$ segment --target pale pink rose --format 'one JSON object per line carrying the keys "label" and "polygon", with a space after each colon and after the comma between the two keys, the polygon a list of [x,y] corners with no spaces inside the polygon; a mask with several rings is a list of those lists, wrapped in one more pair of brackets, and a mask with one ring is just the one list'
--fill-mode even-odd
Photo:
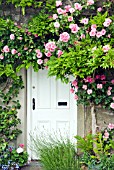
{"label": "pale pink rose", "polygon": [[55,28],[59,28],[60,26],[59,22],[55,22],[54,25]]}
{"label": "pale pink rose", "polygon": [[101,12],[102,10],[102,8],[100,7],[96,9],[98,10],[96,11]]}
{"label": "pale pink rose", "polygon": [[56,1],[56,7],[63,5],[62,4],[62,2],[60,1]]}
{"label": "pale pink rose", "polygon": [[77,92],[78,89],[78,86],[76,84],[75,88]]}
{"label": "pale pink rose", "polygon": [[81,4],[77,3],[75,3],[74,6],[75,9],[78,10],[82,10],[82,8]]}
{"label": "pale pink rose", "polygon": [[87,92],[87,94],[92,94],[92,89],[88,89]]}
{"label": "pale pink rose", "polygon": [[20,37],[17,39],[21,40],[24,38]]}
{"label": "pale pink rose", "polygon": [[82,88],[82,89],[87,90],[87,85],[83,85]]}
{"label": "pale pink rose", "polygon": [[108,97],[109,96],[111,95],[111,91],[109,89],[107,92]]}
{"label": "pale pink rose", "polygon": [[71,14],[75,12],[75,9],[74,8],[70,8],[69,11]]}
{"label": "pale pink rose", "polygon": [[40,66],[43,62],[43,60],[42,59],[38,59],[37,62]]}
{"label": "pale pink rose", "polygon": [[3,52],[8,53],[10,50],[8,46],[7,45],[3,47]]}
{"label": "pale pink rose", "polygon": [[13,55],[17,53],[17,50],[16,49],[12,49],[11,52]]}
{"label": "pale pink rose", "polygon": [[69,12],[69,9],[72,7],[69,5],[67,5],[63,8],[65,8],[66,12]]}
{"label": "pale pink rose", "polygon": [[24,47],[25,52],[27,49],[28,51],[28,47]]}
{"label": "pale pink rose", "polygon": [[81,23],[86,24],[84,25],[88,24],[89,19],[87,18],[83,18],[81,21]]}
{"label": "pale pink rose", "polygon": [[14,40],[15,39],[15,35],[13,34],[10,35],[10,40]]}
{"label": "pale pink rose", "polygon": [[78,100],[78,97],[75,93],[74,99],[77,100]]}
{"label": "pale pink rose", "polygon": [[112,100],[114,100],[114,97],[112,97]]}
{"label": "pale pink rose", "polygon": [[109,134],[106,129],[103,137],[103,138],[108,139],[109,138]]}
{"label": "pale pink rose", "polygon": [[55,21],[58,17],[58,15],[57,14],[53,14],[53,18]]}
{"label": "pale pink rose", "polygon": [[109,122],[108,129],[112,130],[113,128],[114,130],[114,124],[110,123]]}
{"label": "pale pink rose", "polygon": [[5,58],[4,57],[1,53],[0,55],[0,58],[1,60]]}
{"label": "pale pink rose", "polygon": [[85,34],[81,34],[80,38],[83,39],[85,39]]}
{"label": "pale pink rose", "polygon": [[69,27],[70,28],[72,33],[77,33],[79,29],[78,25],[76,24],[70,24]]}
{"label": "pale pink rose", "polygon": [[69,16],[68,19],[69,22],[73,21],[73,17],[71,16]]}
{"label": "pale pink rose", "polygon": [[91,35],[89,36],[95,36],[96,34],[96,30],[92,29],[89,34]]}
{"label": "pale pink rose", "polygon": [[66,32],[64,32],[60,34],[60,36],[59,40],[63,42],[68,42],[69,38],[70,40],[70,35]]}
{"label": "pale pink rose", "polygon": [[109,85],[108,90],[112,90],[112,86],[111,88]]}
{"label": "pale pink rose", "polygon": [[38,49],[36,49],[35,52],[38,53],[41,51]]}
{"label": "pale pink rose", "polygon": [[63,9],[59,8],[57,10],[58,15],[59,14],[63,14]]}
{"label": "pale pink rose", "polygon": [[110,81],[112,82],[110,83],[114,84],[114,79]]}
{"label": "pale pink rose", "polygon": [[70,90],[71,93],[74,93],[74,89],[72,87]]}
{"label": "pale pink rose", "polygon": [[37,58],[42,58],[42,53],[39,51],[37,54]]}
{"label": "pale pink rose", "polygon": [[103,88],[103,84],[97,84],[97,89],[102,89]]}
{"label": "pale pink rose", "polygon": [[107,37],[110,38],[111,36],[111,34],[108,34]]}
{"label": "pale pink rose", "polygon": [[92,31],[94,28],[96,31],[97,26],[98,25],[95,24],[91,25],[91,27]]}
{"label": "pale pink rose", "polygon": [[21,56],[21,53],[18,53],[18,56]]}
{"label": "pale pink rose", "polygon": [[53,54],[49,51],[48,52],[44,54],[48,57],[49,57]]}
{"label": "pale pink rose", "polygon": [[87,5],[93,5],[94,4],[94,0],[87,0]]}
{"label": "pale pink rose", "polygon": [[58,50],[57,55],[58,53],[58,57],[60,57],[63,53],[63,51],[62,50]]}
{"label": "pale pink rose", "polygon": [[110,106],[113,110],[114,108],[114,103],[111,103]]}
{"label": "pale pink rose", "polygon": [[45,45],[45,49],[48,51],[49,49],[50,52],[54,52],[57,47],[55,44],[55,42],[49,42]]}
{"label": "pale pink rose", "polygon": [[73,80],[75,81],[72,81],[72,85],[75,86],[77,86],[78,83],[77,80]]}
{"label": "pale pink rose", "polygon": [[105,45],[104,47],[103,45],[103,50],[104,52],[108,52],[110,50],[110,46],[109,45]]}
{"label": "pale pink rose", "polygon": [[102,24],[106,27],[107,27],[111,24],[112,20],[110,18],[106,18],[104,23]]}
{"label": "pale pink rose", "polygon": [[47,63],[48,59],[46,59],[48,58],[44,59],[44,63]]}
{"label": "pale pink rose", "polygon": [[99,38],[103,35],[102,34],[100,30],[99,32],[96,33],[96,37]]}
{"label": "pale pink rose", "polygon": [[106,30],[104,29],[102,29],[101,32],[102,35],[105,35],[106,34]]}

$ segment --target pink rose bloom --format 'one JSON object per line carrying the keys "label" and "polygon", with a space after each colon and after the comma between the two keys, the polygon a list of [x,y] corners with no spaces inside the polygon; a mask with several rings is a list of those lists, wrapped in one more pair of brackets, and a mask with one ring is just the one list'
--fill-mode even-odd
{"label": "pink rose bloom", "polygon": [[112,97],[112,100],[114,100],[114,97]]}
{"label": "pink rose bloom", "polygon": [[103,87],[103,85],[101,84],[97,84],[97,89],[102,89]]}
{"label": "pink rose bloom", "polygon": [[89,76],[83,80],[86,82],[93,83],[94,81],[92,77],[90,76]]}
{"label": "pink rose bloom", "polygon": [[110,130],[114,129],[114,124],[110,123],[109,123],[108,127]]}
{"label": "pink rose bloom", "polygon": [[20,37],[19,36],[19,40],[22,40],[24,38]]}
{"label": "pink rose bloom", "polygon": [[106,34],[106,30],[104,29],[102,29],[101,32],[102,35],[105,35]]}
{"label": "pink rose bloom", "polygon": [[65,8],[66,12],[69,12],[69,9],[72,7],[69,5],[67,5],[63,8]]}
{"label": "pink rose bloom", "polygon": [[42,57],[42,53],[39,51],[37,54],[37,58],[41,58]]}
{"label": "pink rose bloom", "polygon": [[96,10],[99,12],[103,11],[102,10],[102,8],[100,7]]}
{"label": "pink rose bloom", "polygon": [[55,22],[54,25],[55,28],[59,28],[60,26],[59,22]]}
{"label": "pink rose bloom", "polygon": [[40,66],[43,62],[43,60],[42,59],[38,59],[37,62]]}
{"label": "pink rose bloom", "polygon": [[102,32],[100,31],[96,33],[96,37],[99,38],[102,36]]}
{"label": "pink rose bloom", "polygon": [[87,0],[87,5],[93,5],[94,4],[94,0]]}
{"label": "pink rose bloom", "polygon": [[53,18],[55,21],[58,17],[58,15],[57,14],[53,14]]}
{"label": "pink rose bloom", "polygon": [[95,24],[91,25],[91,27],[92,31],[94,28],[96,31],[97,26],[98,25]]}
{"label": "pink rose bloom", "polygon": [[18,53],[18,56],[21,56],[21,53]]}
{"label": "pink rose bloom", "polygon": [[110,83],[114,84],[114,79],[110,81],[112,82]]}
{"label": "pink rose bloom", "polygon": [[4,57],[1,53],[0,55],[0,58],[1,60],[5,58]]}
{"label": "pink rose bloom", "polygon": [[7,45],[3,47],[3,52],[8,53],[10,50],[8,46]]}
{"label": "pink rose bloom", "polygon": [[83,85],[82,88],[82,89],[87,90],[87,85]]}
{"label": "pink rose bloom", "polygon": [[75,9],[74,8],[70,8],[69,11],[71,14],[75,12]]}
{"label": "pink rose bloom", "polygon": [[74,6],[75,9],[78,10],[82,10],[82,8],[81,4],[77,3],[75,3]]}
{"label": "pink rose bloom", "polygon": [[80,38],[83,39],[85,39],[85,34],[81,34]]}
{"label": "pink rose bloom", "polygon": [[109,138],[109,134],[106,129],[103,137],[103,138],[108,139]]}
{"label": "pink rose bloom", "polygon": [[63,9],[59,8],[57,10],[58,15],[59,14],[63,14]]}
{"label": "pink rose bloom", "polygon": [[58,50],[57,55],[58,53],[58,57],[59,57],[63,54],[62,50]]}
{"label": "pink rose bloom", "polygon": [[36,49],[35,52],[38,53],[41,51],[38,49]]}
{"label": "pink rose bloom", "polygon": [[103,50],[104,52],[108,52],[109,49],[110,51],[110,46],[109,45],[105,45],[104,47],[103,45]]}
{"label": "pink rose bloom", "polygon": [[72,83],[73,86],[77,86],[78,83],[77,80],[74,80]]}
{"label": "pink rose bloom", "polygon": [[49,52],[54,52],[57,47],[55,44],[55,42],[49,42],[45,45],[45,49],[51,51]]}
{"label": "pink rose bloom", "polygon": [[49,51],[48,52],[44,54],[48,57],[49,57],[53,54]]}
{"label": "pink rose bloom", "polygon": [[62,2],[60,1],[56,1],[56,7],[63,5],[62,4]]}
{"label": "pink rose bloom", "polygon": [[86,24],[88,24],[89,19],[87,18],[83,18],[81,21],[81,23]]}
{"label": "pink rose bloom", "polygon": [[112,86],[111,88],[109,85],[108,90],[112,90]]}
{"label": "pink rose bloom", "polygon": [[73,17],[71,16],[69,16],[68,19],[69,22],[73,21]]}
{"label": "pink rose bloom", "polygon": [[46,59],[48,58],[44,59],[44,63],[47,63],[48,59]]}
{"label": "pink rose bloom", "polygon": [[70,90],[71,93],[74,93],[74,89],[72,87]]}
{"label": "pink rose bloom", "polygon": [[88,89],[87,92],[87,94],[92,94],[92,89]]}
{"label": "pink rose bloom", "polygon": [[96,79],[100,79],[100,75],[96,75],[95,78]]}
{"label": "pink rose bloom", "polygon": [[108,34],[107,37],[110,38],[111,36],[111,34]]}
{"label": "pink rose bloom", "polygon": [[28,51],[28,47],[24,47],[25,52],[27,49]]}
{"label": "pink rose bloom", "polygon": [[74,99],[77,100],[78,100],[78,97],[75,93]]}
{"label": "pink rose bloom", "polygon": [[109,96],[111,95],[111,91],[109,89],[107,92],[108,97]]}
{"label": "pink rose bloom", "polygon": [[114,103],[111,103],[110,106],[113,110],[114,108]]}
{"label": "pink rose bloom", "polygon": [[11,52],[13,55],[17,53],[17,50],[16,49],[12,49]]}
{"label": "pink rose bloom", "polygon": [[89,34],[91,35],[89,36],[95,36],[96,34],[96,30],[92,29]]}
{"label": "pink rose bloom", "polygon": [[24,144],[19,144],[19,147],[24,148]]}
{"label": "pink rose bloom", "polygon": [[15,39],[15,35],[13,34],[11,34],[10,37],[11,40],[14,40]]}
{"label": "pink rose bloom", "polygon": [[69,38],[70,40],[70,35],[66,32],[64,32],[60,34],[60,36],[59,40],[63,42],[68,42]]}
{"label": "pink rose bloom", "polygon": [[106,76],[105,75],[101,75],[100,78],[101,80],[105,80],[106,78]]}
{"label": "pink rose bloom", "polygon": [[34,38],[35,36],[37,39],[38,35],[39,34],[34,34]]}
{"label": "pink rose bloom", "polygon": [[106,27],[107,27],[111,24],[112,20],[110,18],[106,18],[104,23],[102,24]]}
{"label": "pink rose bloom", "polygon": [[79,29],[78,25],[76,24],[70,24],[69,27],[70,28],[72,33],[77,33]]}

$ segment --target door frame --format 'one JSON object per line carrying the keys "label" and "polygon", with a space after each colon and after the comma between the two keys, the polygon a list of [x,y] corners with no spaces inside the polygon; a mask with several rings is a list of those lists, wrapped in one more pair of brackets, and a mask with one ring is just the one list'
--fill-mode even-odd
{"label": "door frame", "polygon": [[[27,71],[27,151],[29,155],[29,160],[31,160],[32,154],[32,152],[30,148],[31,143],[30,139],[30,135],[32,127],[32,122],[31,124],[32,120],[32,113],[31,115],[32,111],[32,82],[31,84],[32,80],[32,67],[30,67]],[[73,114],[74,120],[76,122],[76,126],[74,128],[76,129],[75,133],[76,132],[77,135],[77,106],[76,105],[76,110]],[[75,100],[74,102],[76,102]]]}

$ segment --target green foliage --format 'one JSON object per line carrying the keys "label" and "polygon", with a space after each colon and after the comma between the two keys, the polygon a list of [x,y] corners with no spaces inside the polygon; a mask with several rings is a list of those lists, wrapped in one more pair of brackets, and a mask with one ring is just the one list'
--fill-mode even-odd
{"label": "green foliage", "polygon": [[37,136],[35,137],[31,135],[32,147],[33,145],[32,149],[36,154],[37,157],[41,156],[40,157],[40,158],[43,168],[47,170],[75,170],[75,169],[79,170],[80,168],[79,160],[77,154],[76,155],[75,145],[68,139],[63,139],[61,136],[61,139],[59,139],[56,137],[49,135],[46,137],[41,137]]}

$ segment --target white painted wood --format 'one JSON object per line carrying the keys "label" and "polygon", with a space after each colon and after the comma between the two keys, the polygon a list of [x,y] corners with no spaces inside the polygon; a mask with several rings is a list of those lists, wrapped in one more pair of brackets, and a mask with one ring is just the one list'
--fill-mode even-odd
{"label": "white painted wood", "polygon": [[[56,81],[54,77],[48,78],[47,75],[47,70],[39,70],[39,73],[35,72],[31,69],[29,69],[28,72],[28,82],[27,80],[28,86],[27,85],[28,90],[27,95],[28,100],[27,103],[28,107],[27,118],[27,128],[29,144],[30,146],[30,140],[29,133],[31,132],[35,132],[33,133],[39,135],[43,134],[45,135],[49,133],[50,134],[56,134],[57,136],[61,135],[64,136],[68,136],[72,140],[77,133],[77,110],[76,103],[74,99],[72,94],[70,94],[70,89],[69,91],[70,86],[69,84],[65,84],[61,83],[62,82],[58,80]],[[35,101],[35,110],[32,109],[32,107],[31,102],[34,97]],[[30,150],[28,150],[31,158],[35,159],[34,155],[32,154]],[[65,105],[61,105],[61,102],[65,102]]]}

